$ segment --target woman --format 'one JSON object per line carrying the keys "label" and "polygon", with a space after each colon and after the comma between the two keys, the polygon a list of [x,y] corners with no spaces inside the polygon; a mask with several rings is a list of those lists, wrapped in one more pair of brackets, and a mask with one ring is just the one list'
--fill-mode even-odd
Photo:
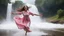
{"label": "woman", "polygon": [[[31,32],[31,29],[30,31],[29,27],[31,23],[29,16],[30,15],[35,16],[33,15],[39,16],[41,15],[31,13],[29,10],[30,7],[29,7],[25,5],[26,6],[24,6],[21,8],[17,10],[18,11],[14,13],[19,14],[19,16],[15,16],[14,19],[19,29],[24,29],[26,31],[25,35],[27,35],[27,32]],[[21,13],[23,16],[24,17],[21,17]]]}

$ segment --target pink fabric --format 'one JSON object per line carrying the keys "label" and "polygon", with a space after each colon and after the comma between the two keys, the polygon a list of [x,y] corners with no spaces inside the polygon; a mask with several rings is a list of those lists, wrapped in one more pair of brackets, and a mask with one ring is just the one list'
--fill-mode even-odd
{"label": "pink fabric", "polygon": [[[24,29],[26,31],[30,32],[29,27],[30,26],[27,26],[29,22],[30,24],[30,20],[29,15],[32,15],[34,14],[32,13],[30,11],[28,16],[25,16],[21,18],[19,16],[15,16],[14,19],[18,28],[20,29]],[[17,13],[20,14],[22,13]]]}

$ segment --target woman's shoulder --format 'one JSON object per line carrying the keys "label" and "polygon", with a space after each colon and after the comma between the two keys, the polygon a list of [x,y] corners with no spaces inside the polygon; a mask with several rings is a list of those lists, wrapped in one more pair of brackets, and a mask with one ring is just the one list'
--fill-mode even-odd
{"label": "woman's shoulder", "polygon": [[26,12],[24,11],[18,11],[21,12]]}
{"label": "woman's shoulder", "polygon": [[26,11],[29,13],[30,13],[30,11]]}

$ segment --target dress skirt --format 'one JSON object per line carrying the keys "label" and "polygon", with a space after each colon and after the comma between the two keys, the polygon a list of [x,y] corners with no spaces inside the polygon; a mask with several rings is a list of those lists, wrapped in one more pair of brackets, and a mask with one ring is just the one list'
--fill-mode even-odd
{"label": "dress skirt", "polygon": [[29,26],[30,20],[30,18],[22,17],[21,19],[19,16],[15,16],[14,19],[15,22],[18,28],[19,29],[23,29],[28,32],[30,32]]}

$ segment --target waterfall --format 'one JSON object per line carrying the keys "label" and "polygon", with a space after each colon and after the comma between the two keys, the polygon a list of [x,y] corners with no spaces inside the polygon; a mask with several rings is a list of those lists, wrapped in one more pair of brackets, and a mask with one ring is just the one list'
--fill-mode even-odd
{"label": "waterfall", "polygon": [[7,14],[6,19],[7,23],[9,21],[11,21],[11,17],[12,7],[12,3],[8,3],[7,10]]}

